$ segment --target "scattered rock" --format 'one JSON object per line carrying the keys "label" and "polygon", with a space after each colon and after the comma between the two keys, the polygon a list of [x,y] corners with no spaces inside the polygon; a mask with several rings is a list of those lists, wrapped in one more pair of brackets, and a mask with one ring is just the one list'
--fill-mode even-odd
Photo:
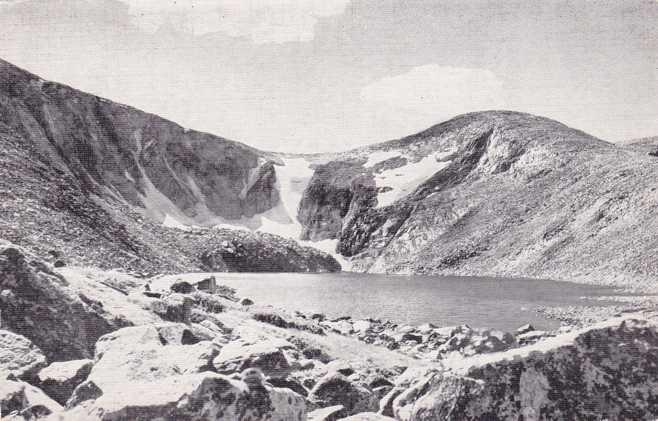
{"label": "scattered rock", "polygon": [[254,304],[254,303],[251,299],[247,298],[243,298],[241,301],[241,305],[246,306],[250,306]]}
{"label": "scattered rock", "polygon": [[361,413],[357,414],[341,419],[341,421],[395,421],[395,419],[377,413],[371,412]]}
{"label": "scattered rock", "polygon": [[654,419],[658,414],[658,324],[646,320],[614,319],[583,330],[548,339],[534,345],[490,356],[480,355],[446,366],[448,370],[422,378],[394,400],[395,417],[400,421],[511,419]]}
{"label": "scattered rock", "polygon": [[199,373],[164,378],[149,382],[138,381],[130,383],[130,387],[118,388],[85,405],[80,405],[64,413],[67,419],[78,419],[88,421],[117,421],[140,420],[180,420],[199,421],[211,420],[239,421],[272,419],[270,420],[301,421],[306,419],[306,410],[303,398],[290,390],[266,387],[251,389],[244,383],[215,373]]}
{"label": "scattered rock", "polygon": [[60,268],[66,266],[66,263],[64,261],[60,260],[56,260],[53,265],[54,265],[55,268]]}
{"label": "scattered rock", "polygon": [[521,335],[535,330],[535,328],[530,324],[526,324],[520,327],[515,331],[515,335]]}

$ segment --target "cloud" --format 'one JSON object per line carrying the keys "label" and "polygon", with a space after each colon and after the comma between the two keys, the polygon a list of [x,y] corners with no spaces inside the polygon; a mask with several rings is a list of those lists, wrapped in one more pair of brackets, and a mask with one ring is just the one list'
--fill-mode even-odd
{"label": "cloud", "polygon": [[472,111],[505,108],[502,82],[489,70],[474,68],[462,68],[429,64],[413,68],[406,73],[381,79],[363,88],[360,94],[363,101],[373,103],[396,109],[403,109],[410,112],[434,116],[459,114]]}
{"label": "cloud", "polygon": [[320,18],[329,16],[342,14],[350,0],[189,0],[185,1],[163,0],[121,0],[128,4],[135,23],[147,32],[156,32],[163,24],[168,24],[179,30],[199,36],[210,33],[222,32],[235,37],[247,36],[257,44],[270,43],[281,43],[293,41],[305,42],[314,39],[314,26]]}

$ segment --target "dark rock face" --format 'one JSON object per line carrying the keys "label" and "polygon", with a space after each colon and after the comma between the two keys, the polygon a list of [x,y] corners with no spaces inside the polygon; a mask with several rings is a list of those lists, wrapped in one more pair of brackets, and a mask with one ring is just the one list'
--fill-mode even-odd
{"label": "dark rock face", "polygon": [[218,270],[217,262],[221,262],[225,269],[232,272],[336,272],[341,270],[340,265],[332,256],[309,247],[299,246],[295,241],[264,233],[258,235],[244,231],[230,233],[232,237],[225,239],[207,237],[209,241],[204,246],[205,250],[200,257],[204,270],[211,271]]}
{"label": "dark rock face", "polygon": [[275,168],[276,156],[218,137],[185,129],[164,119],[54,83],[49,82],[0,60],[0,200],[3,204],[0,214],[0,238],[21,246],[59,267],[80,265],[122,269],[148,276],[164,272],[186,272],[209,268],[217,271],[240,270],[249,266],[295,271],[338,270],[335,260],[321,253],[295,245],[284,246],[280,237],[252,233],[245,253],[253,253],[269,241],[269,256],[261,253],[256,257],[226,254],[229,265],[215,249],[216,244],[235,237],[231,230],[180,230],[161,226],[166,214],[187,225],[205,226],[253,216],[280,204]]}
{"label": "dark rock face", "polygon": [[228,219],[236,219],[269,209],[279,201],[278,193],[274,186],[276,179],[273,164],[260,152],[245,145],[200,132],[190,131],[164,119],[54,83],[44,81],[5,62],[0,61],[0,121],[34,146],[49,164],[83,181],[83,187],[101,196],[114,195],[134,205],[150,208],[154,188],[187,217],[202,223],[204,218],[220,217]]}
{"label": "dark rock face", "polygon": [[413,421],[429,420],[536,419],[634,419],[654,419],[658,414],[658,332],[655,323],[644,320],[627,319],[593,327],[576,335],[570,340],[547,342],[529,348],[507,352],[496,358],[478,360],[476,356],[471,364],[465,362],[462,369],[436,374],[420,381],[396,399],[394,405],[397,419]]}
{"label": "dark rock face", "polygon": [[92,357],[95,341],[104,334],[116,329],[126,322],[105,315],[102,309],[85,304],[78,296],[71,293],[67,288],[67,280],[50,270],[47,265],[19,248],[4,244],[0,249],[0,290],[4,291],[0,298],[0,307],[3,319],[3,326],[28,338],[44,352],[49,361],[59,361]]}

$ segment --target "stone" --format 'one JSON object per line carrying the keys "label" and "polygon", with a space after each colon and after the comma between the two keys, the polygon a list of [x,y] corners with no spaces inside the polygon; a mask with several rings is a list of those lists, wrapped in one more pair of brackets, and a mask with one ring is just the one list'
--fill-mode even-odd
{"label": "stone", "polygon": [[458,331],[439,347],[437,357],[440,359],[453,352],[457,352],[465,356],[470,356],[478,354],[498,352],[506,350],[516,346],[516,341],[513,335],[501,331],[485,329],[469,329],[471,328]]}
{"label": "stone", "polygon": [[267,420],[278,421],[302,421],[306,419],[306,409],[303,397],[289,390],[269,387],[249,388],[245,383],[214,373],[208,372],[167,377],[150,382],[139,381],[131,382],[130,387],[117,388],[91,402],[72,408],[63,414],[63,420],[97,421],[172,420],[204,421],[208,420],[229,421]]}
{"label": "stone", "polygon": [[41,390],[27,383],[20,381],[1,380],[0,383],[0,414],[5,415],[13,413],[17,413],[22,419],[29,420],[48,415],[61,411],[63,407],[50,398]]}
{"label": "stone", "polygon": [[87,359],[82,360],[75,360],[64,362],[56,362],[43,369],[38,373],[37,380],[39,387],[50,397],[61,405],[66,405],[66,403],[71,396],[75,388],[85,380],[91,371],[94,361]]}
{"label": "stone", "polygon": [[193,302],[192,298],[177,293],[173,293],[151,303],[151,310],[164,320],[174,322],[189,323],[192,310]]}
{"label": "stone", "polygon": [[287,341],[270,339],[254,342],[239,340],[230,342],[223,347],[218,356],[214,359],[213,363],[219,373],[226,374],[242,371],[248,368],[259,368],[266,376],[274,378],[286,378],[290,373],[292,369],[289,361],[283,350],[288,349],[294,349],[293,345]]}
{"label": "stone", "polygon": [[371,412],[364,412],[347,417],[340,420],[343,421],[395,421],[395,419],[390,417],[385,416],[377,413]]}
{"label": "stone", "polygon": [[47,365],[46,357],[41,350],[28,339],[21,335],[0,329],[0,380],[4,381],[10,374],[17,378],[27,380],[31,379],[36,375],[39,370]]}
{"label": "stone", "polygon": [[350,380],[340,373],[332,372],[326,375],[318,381],[310,392],[307,400],[321,407],[340,405],[344,406],[345,415],[350,415],[361,412],[374,411],[378,410],[378,402],[374,394],[365,387]]}
{"label": "stone", "polygon": [[170,286],[170,290],[175,293],[185,294],[189,294],[193,292],[195,289],[193,285],[188,282],[184,281],[180,281],[176,282]]}
{"label": "stone", "polygon": [[655,321],[629,318],[613,319],[587,328],[544,340],[536,344],[491,355],[479,355],[446,363],[446,370],[422,377],[395,399],[393,405],[396,418],[402,421],[512,419],[655,419],[658,415],[658,326]]}
{"label": "stone", "polygon": [[66,279],[61,275],[52,271],[48,264],[19,247],[6,243],[0,245],[0,288],[3,292],[0,296],[0,305],[3,327],[26,337],[42,350],[49,361],[60,361],[92,357],[95,341],[102,335],[126,324],[114,315],[97,306],[89,305],[81,300],[78,294],[71,289]]}
{"label": "stone", "polygon": [[252,300],[248,298],[243,298],[240,303],[244,306],[250,306],[254,304],[253,300]]}
{"label": "stone", "polygon": [[308,413],[308,421],[335,421],[342,417],[344,409],[343,405],[334,405],[336,406],[331,406],[317,409]]}
{"label": "stone", "polygon": [[521,326],[515,331],[515,335],[521,335],[535,330],[535,328],[530,324],[526,324],[522,326]]}

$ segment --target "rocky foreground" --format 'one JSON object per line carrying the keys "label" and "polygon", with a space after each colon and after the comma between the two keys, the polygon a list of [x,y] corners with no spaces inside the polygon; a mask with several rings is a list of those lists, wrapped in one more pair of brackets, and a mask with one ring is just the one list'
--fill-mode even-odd
{"label": "rocky foreground", "polygon": [[585,328],[564,327],[555,332],[540,332],[526,325],[511,333],[460,326],[406,326],[379,320],[327,319],[324,315],[286,312],[238,296],[214,278],[185,276],[185,281],[174,276],[140,279],[118,272],[72,267],[56,268],[15,245],[4,243],[0,248],[0,309],[3,315],[0,336],[0,406],[4,420],[294,420],[412,420],[577,419],[648,420],[658,417],[658,323],[653,312],[625,314]]}

